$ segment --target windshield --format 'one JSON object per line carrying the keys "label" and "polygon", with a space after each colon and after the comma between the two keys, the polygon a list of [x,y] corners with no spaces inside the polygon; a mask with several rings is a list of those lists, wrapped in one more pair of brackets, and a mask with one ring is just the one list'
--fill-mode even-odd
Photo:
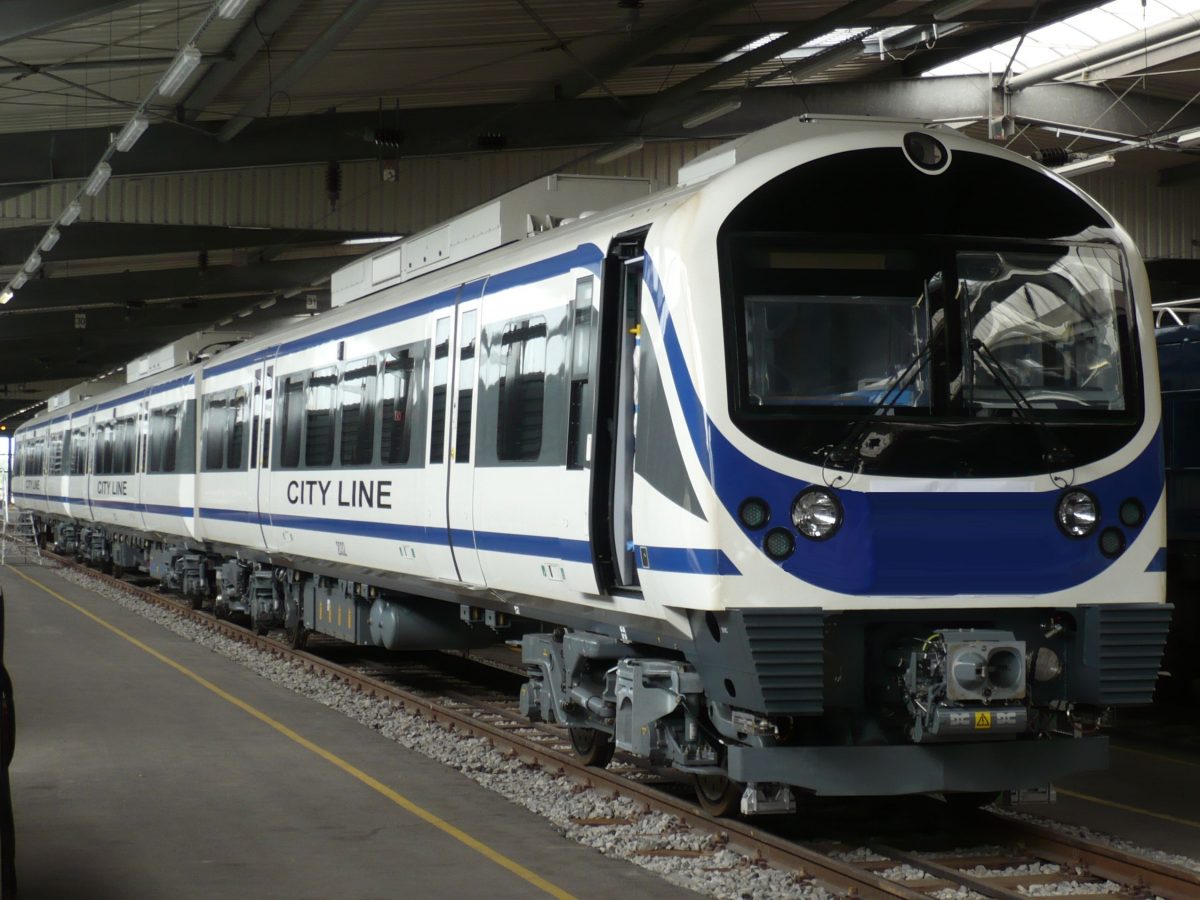
{"label": "windshield", "polygon": [[[1045,251],[998,252],[990,251],[959,252],[956,259],[960,300],[967,308],[966,325],[970,337],[982,342],[1034,408],[1124,411],[1125,404],[1117,310],[1124,305],[1120,264],[1116,251],[1108,247],[1077,246]],[[983,360],[966,350],[961,389],[966,408],[978,416],[1012,408],[1014,401],[992,375]]]}
{"label": "windshield", "polygon": [[756,237],[742,247],[740,326],[744,410],[870,408],[880,401],[930,341],[931,323],[945,320],[947,331],[954,332],[889,405],[896,415],[937,415],[963,418],[1012,417],[1015,400],[971,347],[982,345],[1035,409],[1092,414],[1119,413],[1126,409],[1120,332],[1126,301],[1119,251],[1105,245],[1048,245],[1003,249],[956,247],[951,240],[906,248],[877,248],[852,252],[790,249]]}

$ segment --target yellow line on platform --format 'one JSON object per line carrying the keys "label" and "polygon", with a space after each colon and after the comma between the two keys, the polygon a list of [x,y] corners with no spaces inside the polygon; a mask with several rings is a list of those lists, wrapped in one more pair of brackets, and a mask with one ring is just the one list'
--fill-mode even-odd
{"label": "yellow line on platform", "polygon": [[1142,808],[1065,789],[1055,786],[1055,790],[1057,794],[1112,808],[1174,823],[1200,830],[1200,821],[1192,820],[1152,811]]}
{"label": "yellow line on platform", "polygon": [[1200,762],[1193,761],[1171,756],[1115,744],[1110,744],[1111,749],[1124,753],[1143,756],[1177,765],[1200,768]]}
{"label": "yellow line on platform", "polygon": [[280,734],[335,766],[407,811],[544,892],[560,900],[575,900],[571,894],[415,803],[350,763],[299,734],[249,703],[229,693],[185,666],[173,660],[56,591],[9,565],[10,571],[208,690],[273,729]]}

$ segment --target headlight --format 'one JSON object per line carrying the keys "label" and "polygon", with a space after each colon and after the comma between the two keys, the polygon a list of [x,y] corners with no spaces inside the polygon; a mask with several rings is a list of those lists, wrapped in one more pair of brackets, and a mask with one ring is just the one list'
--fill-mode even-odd
{"label": "headlight", "polygon": [[834,495],[824,489],[812,487],[802,492],[795,500],[792,507],[792,520],[795,527],[804,537],[814,540],[824,540],[832,536],[842,524],[843,514],[841,504]]}
{"label": "headlight", "polygon": [[1069,537],[1084,537],[1093,532],[1099,519],[1099,508],[1095,499],[1089,492],[1076,490],[1065,493],[1058,503],[1056,515],[1059,526]]}

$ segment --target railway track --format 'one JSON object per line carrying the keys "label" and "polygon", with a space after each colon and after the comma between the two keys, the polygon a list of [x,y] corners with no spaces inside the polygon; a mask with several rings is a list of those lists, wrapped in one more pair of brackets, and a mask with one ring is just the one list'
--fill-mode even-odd
{"label": "railway track", "polygon": [[[478,737],[509,754],[590,787],[632,799],[647,812],[662,812],[675,817],[682,825],[712,837],[709,850],[645,849],[645,855],[692,855],[701,866],[706,856],[727,845],[753,858],[806,875],[838,891],[861,898],[927,898],[949,890],[960,896],[1027,898],[1041,887],[1073,882],[1075,897],[1200,898],[1200,874],[1139,857],[1099,842],[1087,841],[1019,820],[982,812],[964,822],[964,831],[988,846],[984,851],[927,849],[920,835],[863,844],[789,839],[786,818],[749,821],[710,818],[683,793],[677,779],[636,766],[618,755],[609,769],[585,767],[573,756],[566,730],[542,723],[532,724],[518,713],[514,698],[460,676],[439,684],[432,669],[416,672],[411,663],[350,665],[329,659],[320,646],[301,651],[141,586],[103,574],[68,559],[44,552],[52,561],[202,624],[219,633],[279,657],[292,659],[306,669],[435,722],[453,732]],[[580,826],[599,828],[631,823],[623,819],[577,820]],[[420,688],[401,687],[394,680],[422,681]],[[456,654],[478,662],[475,654]]]}

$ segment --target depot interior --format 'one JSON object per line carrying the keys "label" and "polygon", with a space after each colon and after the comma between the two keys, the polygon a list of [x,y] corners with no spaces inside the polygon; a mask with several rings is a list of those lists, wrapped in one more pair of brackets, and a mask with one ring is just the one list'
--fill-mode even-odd
{"label": "depot interior", "polygon": [[[1105,205],[1134,237],[1150,270],[1157,326],[1187,335],[1200,289],[1200,8],[1198,0],[856,0],[850,4],[779,0],[522,0],[508,4],[486,0],[234,0],[170,3],[117,0],[9,0],[0,35],[0,437],[45,407],[49,397],[87,381],[98,392],[127,379],[129,362],[199,331],[213,344],[240,340],[331,307],[330,273],[382,243],[415,233],[544,175],[559,173],[646,178],[669,187],[680,166],[719,143],[793,116],[868,116],[933,122],[1026,155],[1060,172]],[[1197,469],[1182,425],[1167,460],[1173,511],[1168,581],[1177,616],[1159,702],[1192,704],[1199,695],[1200,619],[1192,608],[1200,569]],[[1184,404],[1200,366],[1171,351],[1164,379]]]}

